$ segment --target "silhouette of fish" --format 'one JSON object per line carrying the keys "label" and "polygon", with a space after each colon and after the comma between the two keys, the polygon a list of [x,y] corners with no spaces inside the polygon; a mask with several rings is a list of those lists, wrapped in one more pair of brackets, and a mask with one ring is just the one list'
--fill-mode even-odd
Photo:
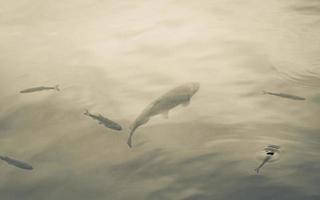
{"label": "silhouette of fish", "polygon": [[31,170],[34,168],[31,165],[25,162],[21,161],[5,156],[0,156],[0,159],[6,162],[10,165],[12,165],[19,168],[27,170]]}
{"label": "silhouette of fish", "polygon": [[120,125],[113,121],[99,114],[100,115],[97,115],[91,114],[87,109],[84,114],[85,115],[89,116],[90,117],[95,120],[97,120],[99,124],[102,124],[107,127],[111,129],[119,131],[123,129],[122,128]]}
{"label": "silhouette of fish", "polygon": [[279,153],[280,146],[274,145],[268,145],[268,146],[264,148],[264,150],[266,153],[266,155],[263,161],[262,162],[255,170],[257,173],[258,175],[261,169],[267,162],[271,161],[273,157],[274,157],[276,153]]}
{"label": "silhouette of fish", "polygon": [[266,94],[280,97],[294,100],[306,100],[306,98],[297,96],[295,95],[288,94],[282,93],[275,93],[271,92],[263,91],[263,94]]}
{"label": "silhouette of fish", "polygon": [[274,154],[270,153],[267,153],[267,155],[263,161],[255,170],[259,175],[260,170],[267,162],[271,160],[271,159]]}
{"label": "silhouette of fish", "polygon": [[20,91],[20,93],[29,93],[41,91],[48,90],[55,90],[60,91],[59,86],[60,85],[56,85],[53,87],[44,87],[46,86],[35,87],[27,89]]}

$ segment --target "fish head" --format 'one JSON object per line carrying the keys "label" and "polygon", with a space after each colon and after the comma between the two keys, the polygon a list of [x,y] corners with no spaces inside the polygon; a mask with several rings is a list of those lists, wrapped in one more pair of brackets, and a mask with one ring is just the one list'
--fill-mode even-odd
{"label": "fish head", "polygon": [[123,130],[122,129],[122,127],[118,124],[113,124],[112,127],[112,129],[119,131]]}

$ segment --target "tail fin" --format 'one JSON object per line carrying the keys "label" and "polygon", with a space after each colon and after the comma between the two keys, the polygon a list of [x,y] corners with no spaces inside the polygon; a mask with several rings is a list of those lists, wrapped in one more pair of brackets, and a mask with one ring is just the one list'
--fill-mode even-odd
{"label": "tail fin", "polygon": [[84,115],[89,115],[89,112],[86,108]]}
{"label": "tail fin", "polygon": [[257,168],[253,170],[257,172],[257,174],[259,174],[260,168]]}
{"label": "tail fin", "polygon": [[264,94],[268,94],[268,92],[264,90],[261,92]]}
{"label": "tail fin", "polygon": [[55,85],[55,89],[58,91],[60,91],[59,85]]}
{"label": "tail fin", "polygon": [[127,143],[130,149],[131,147],[132,149],[132,136],[130,135],[127,141]]}
{"label": "tail fin", "polygon": [[133,134],[135,131],[137,127],[132,127],[131,125],[130,129],[131,129],[127,142],[127,143],[130,149],[131,147],[132,149],[132,138]]}

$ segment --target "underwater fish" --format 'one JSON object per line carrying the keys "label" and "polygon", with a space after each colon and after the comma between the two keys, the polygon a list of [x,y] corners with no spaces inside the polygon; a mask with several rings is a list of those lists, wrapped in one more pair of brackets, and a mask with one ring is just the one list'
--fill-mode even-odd
{"label": "underwater fish", "polygon": [[107,127],[111,129],[119,131],[123,129],[122,128],[120,125],[113,121],[99,114],[100,115],[97,115],[91,114],[87,109],[84,114],[85,115],[89,116],[90,117],[95,120],[97,120],[99,124],[102,124]]}
{"label": "underwater fish", "polygon": [[275,153],[266,153],[267,155],[263,161],[259,166],[257,166],[259,167],[254,170],[259,174],[260,169],[269,161],[270,161],[272,157],[274,154]]}
{"label": "underwater fish", "polygon": [[6,162],[10,165],[12,165],[22,169],[28,170],[32,170],[34,168],[31,165],[25,162],[17,160],[14,159],[6,156],[0,156],[0,159]]}
{"label": "underwater fish", "polygon": [[29,93],[41,91],[48,90],[55,90],[60,91],[59,86],[60,85],[56,85],[53,87],[44,87],[46,86],[35,87],[27,89],[20,91],[20,93]]}
{"label": "underwater fish", "polygon": [[258,175],[259,173],[261,168],[274,157],[276,153],[280,153],[279,148],[280,150],[280,146],[274,145],[268,145],[268,146],[264,148],[265,153],[266,155],[263,161],[262,162],[255,170],[257,173]]}
{"label": "underwater fish", "polygon": [[200,84],[196,82],[190,82],[192,83],[187,83],[173,89],[161,96],[157,99],[147,106],[131,125],[130,128],[131,129],[127,143],[130,148],[132,147],[132,137],[136,129],[140,126],[147,123],[151,117],[161,114],[166,118],[168,118],[169,112],[172,109],[178,106],[179,105],[185,106],[189,105],[191,99],[194,94],[199,90],[200,86]]}
{"label": "underwater fish", "polygon": [[306,98],[297,96],[295,95],[288,94],[282,93],[275,93],[271,92],[263,91],[263,94],[273,95],[274,96],[278,96],[284,98],[286,98],[294,100],[306,100]]}

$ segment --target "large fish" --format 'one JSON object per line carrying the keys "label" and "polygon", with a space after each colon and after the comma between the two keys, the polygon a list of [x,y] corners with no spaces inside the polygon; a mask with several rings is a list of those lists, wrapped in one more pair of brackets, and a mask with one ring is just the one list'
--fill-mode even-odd
{"label": "large fish", "polygon": [[99,114],[100,115],[97,115],[91,114],[87,109],[84,114],[85,115],[89,116],[90,117],[95,120],[97,120],[99,124],[102,124],[107,127],[114,130],[118,130],[118,131],[122,130],[122,127],[120,125],[113,121]]}
{"label": "large fish", "polygon": [[172,109],[178,106],[179,105],[187,106],[189,104],[192,97],[195,93],[199,90],[200,84],[196,82],[190,82],[192,83],[187,83],[171,90],[160,97],[147,106],[142,112],[136,119],[133,123],[130,128],[131,129],[127,143],[130,148],[132,147],[132,137],[136,129],[140,126],[147,123],[151,117],[161,114],[166,118],[168,118],[169,112]]}
{"label": "large fish", "polygon": [[48,90],[55,90],[60,91],[59,86],[60,85],[56,85],[53,87],[44,87],[46,86],[35,87],[27,89],[20,91],[20,93],[29,93],[41,91]]}
{"label": "large fish", "polygon": [[301,97],[294,95],[282,93],[275,93],[271,92],[263,91],[263,94],[265,94],[277,96],[284,98],[286,98],[294,100],[306,100],[306,98]]}
{"label": "large fish", "polygon": [[25,162],[17,160],[14,159],[6,156],[0,156],[0,159],[6,162],[10,165],[12,165],[22,169],[28,170],[32,170],[34,168],[31,165]]}

